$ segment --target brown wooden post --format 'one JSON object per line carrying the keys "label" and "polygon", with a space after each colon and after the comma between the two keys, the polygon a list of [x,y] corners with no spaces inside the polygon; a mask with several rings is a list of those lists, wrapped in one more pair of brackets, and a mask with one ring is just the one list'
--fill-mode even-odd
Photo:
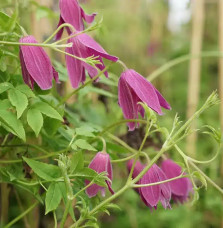
{"label": "brown wooden post", "polygon": [[[189,70],[188,85],[188,97],[187,118],[190,118],[194,113],[196,111],[199,100],[200,84],[201,61],[198,57],[197,59],[191,59],[190,62]],[[202,42],[204,22],[204,10],[205,0],[194,0],[196,1],[192,1],[193,5],[192,16],[192,25],[191,48],[191,55],[196,55],[200,53],[202,49]],[[187,137],[187,151],[189,155],[195,156],[196,144],[197,136],[196,132]],[[192,124],[191,128],[192,130],[196,128],[196,124],[195,120]]]}

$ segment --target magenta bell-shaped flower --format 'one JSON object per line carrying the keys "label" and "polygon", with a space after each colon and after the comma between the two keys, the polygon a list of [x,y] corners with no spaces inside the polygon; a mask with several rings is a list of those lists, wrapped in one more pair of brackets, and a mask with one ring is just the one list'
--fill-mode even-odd
{"label": "magenta bell-shaped flower", "polygon": [[[73,88],[77,88],[78,87],[80,83],[84,83],[86,79],[85,70],[85,68],[88,72],[88,73],[91,78],[95,77],[98,73],[98,70],[103,70],[105,67],[102,58],[105,58],[114,62],[115,62],[119,59],[117,57],[110,55],[92,38],[86,34],[81,34],[69,39],[67,43],[73,43],[73,47],[67,47],[65,51],[71,54],[82,58],[86,58],[91,56],[95,56],[97,60],[99,60],[101,64],[96,64],[96,68],[84,62],[70,56],[66,55],[66,60],[69,78],[70,78],[71,84]],[[108,77],[108,73],[106,70],[104,73],[106,77]]]}
{"label": "magenta bell-shaped flower", "polygon": [[[171,109],[170,105],[167,102],[155,87],[141,75],[132,69],[129,69],[121,74],[118,85],[118,98],[119,104],[122,109],[125,119],[138,119],[138,114],[139,112],[143,118],[144,116],[144,110],[142,106],[137,103],[142,102],[146,103],[149,107],[160,115],[162,115],[161,107],[167,109]],[[133,131],[138,124],[136,124],[133,122],[129,122],[128,125],[130,131]]]}
{"label": "magenta bell-shaped flower", "polygon": [[[106,183],[110,192],[113,194],[114,194],[114,192],[111,187],[112,179],[113,178],[112,167],[109,154],[108,154],[105,152],[98,152],[89,165],[89,169],[90,168],[96,171],[97,173],[106,172],[108,173],[108,178],[111,180],[109,181],[106,180]],[[105,187],[100,186],[96,184],[93,184],[86,189],[86,194],[87,194],[89,198],[96,196],[99,191],[101,191],[101,194],[104,198],[105,194]],[[87,185],[91,182],[87,180],[85,181],[86,185]]]}
{"label": "magenta bell-shaped flower", "polygon": [[[70,24],[78,31],[80,31],[84,30],[84,24],[83,20],[85,20],[89,24],[93,22],[96,15],[96,13],[90,14],[92,15],[87,15],[84,11],[79,4],[77,0],[60,0],[59,4],[60,10],[60,17],[59,22],[57,26],[58,27],[61,25],[65,23],[69,23]],[[56,35],[56,40],[60,40],[63,33],[63,27]],[[71,34],[71,30],[68,28],[67,27],[67,31],[69,35]]]}
{"label": "magenta bell-shaped flower", "polygon": [[[177,202],[183,203],[188,200],[189,194],[191,192],[193,192],[192,184],[189,178],[184,177],[170,182],[169,183],[171,189],[172,195],[172,199]],[[161,168],[169,180],[170,179],[176,177],[182,174],[182,168],[177,164],[171,160],[169,159],[165,160],[164,160],[161,165]]]}
{"label": "magenta bell-shaped flower", "polygon": [[[171,197],[171,192],[170,187],[168,183],[163,183],[165,184],[161,184],[152,186],[137,188],[137,192],[139,193],[142,200],[145,204],[147,206],[152,210],[152,208],[157,209],[157,205],[159,201],[160,201],[165,209],[167,208],[171,208],[170,203],[169,204]],[[163,171],[155,164],[144,174],[144,176],[136,183],[139,184],[148,184],[163,181],[167,179],[167,178]],[[141,172],[144,167],[141,163],[137,161],[136,165],[133,172],[133,178],[135,178]],[[127,165],[128,170],[130,171],[133,163],[132,161],[129,161]]]}
{"label": "magenta bell-shaped flower", "polygon": [[[41,89],[44,90],[50,89],[52,86],[52,82],[53,78],[55,79],[57,83],[59,83],[59,79],[58,74],[55,70],[51,63],[51,62],[48,56],[42,47],[36,46],[27,46],[21,45],[20,48],[20,54],[19,52],[23,78],[24,82],[31,88],[33,89],[34,87],[34,82],[36,82]],[[25,36],[18,41],[21,43],[37,43],[36,39],[32,36]]]}

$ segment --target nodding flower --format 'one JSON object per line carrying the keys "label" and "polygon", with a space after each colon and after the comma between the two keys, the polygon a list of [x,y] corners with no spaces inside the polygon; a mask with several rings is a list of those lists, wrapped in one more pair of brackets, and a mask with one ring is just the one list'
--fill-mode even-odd
{"label": "nodding flower", "polygon": [[[108,178],[111,180],[109,181],[106,180],[106,183],[110,192],[113,194],[114,194],[114,192],[111,187],[112,179],[113,178],[112,167],[109,154],[108,154],[105,152],[98,152],[89,165],[89,169],[90,168],[94,170],[98,173],[105,172],[107,172],[108,176]],[[101,194],[104,198],[105,194],[105,187],[100,186],[96,184],[93,184],[86,189],[86,194],[87,194],[89,198],[96,196],[98,192],[101,192]],[[91,182],[87,180],[85,182],[86,186],[87,185]]]}
{"label": "nodding flower", "polygon": [[[85,21],[90,24],[91,23],[93,22],[96,15],[96,13],[94,13],[90,15],[86,14],[79,4],[77,0],[60,0],[59,4],[60,12],[60,18],[57,27],[65,23],[68,23],[72,25],[76,30],[76,31],[80,31],[84,30],[84,22],[82,21]],[[56,35],[55,39],[57,40],[61,39],[63,32],[64,29],[62,28]],[[71,34],[71,30],[68,28],[67,27],[67,31],[69,35]]]}
{"label": "nodding flower", "polygon": [[[52,82],[53,78],[55,79],[57,83],[59,83],[59,79],[58,74],[55,70],[48,56],[42,47],[38,46],[28,46],[20,45],[20,54],[19,52],[22,72],[24,82],[31,88],[33,89],[34,87],[34,82],[36,82],[41,89],[44,90],[50,89],[52,86]],[[36,39],[32,36],[25,36],[18,41],[21,43],[31,43],[37,44],[37,43]]]}
{"label": "nodding flower", "polygon": [[[169,204],[171,197],[171,192],[170,187],[168,183],[165,183],[156,185],[137,188],[136,189],[145,205],[149,207],[152,212],[153,208],[157,209],[158,202],[160,201],[162,205],[165,209],[170,208],[171,208],[170,203]],[[137,183],[138,184],[150,184],[166,180],[167,178],[163,171],[155,164],[152,165],[152,166],[143,176]],[[141,163],[137,161],[133,173],[133,178],[137,176],[142,171],[144,167]],[[133,162],[130,161],[127,165],[129,171],[131,169]]]}
{"label": "nodding flower", "polygon": [[[114,56],[110,55],[92,38],[86,34],[80,34],[74,37],[73,37],[68,40],[68,43],[73,43],[73,47],[67,47],[66,50],[68,53],[82,58],[86,58],[92,56],[94,56],[96,61],[97,59],[100,63],[101,64],[96,64],[95,67],[92,66],[83,61],[77,59],[68,55],[66,55],[66,61],[68,72],[69,77],[73,88],[77,88],[78,87],[80,83],[84,83],[86,79],[85,70],[85,68],[88,72],[88,73],[91,78],[95,77],[98,73],[98,72],[103,70],[105,67],[104,63],[102,58],[105,58],[109,60],[114,62],[118,61],[118,58]],[[107,78],[109,73],[105,70],[104,74]]]}
{"label": "nodding flower", "polygon": [[[132,69],[128,69],[121,74],[118,85],[118,98],[119,104],[122,109],[125,119],[138,119],[138,114],[139,112],[143,118],[144,116],[144,110],[142,106],[137,102],[142,102],[146,103],[148,107],[149,107],[153,110],[160,115],[162,115],[161,107],[167,109],[171,109],[170,105],[167,102],[155,87],[141,75]],[[139,123],[129,122],[128,125],[130,131],[133,131],[138,124]]]}
{"label": "nodding flower", "polygon": [[[172,199],[177,202],[183,203],[188,200],[190,191],[192,193],[193,191],[192,184],[189,178],[186,177],[175,180],[169,182],[169,183],[171,190],[172,195]],[[166,159],[168,160],[164,160],[161,165],[161,168],[169,180],[170,179],[179,176],[182,174],[182,168],[177,164],[170,159]]]}

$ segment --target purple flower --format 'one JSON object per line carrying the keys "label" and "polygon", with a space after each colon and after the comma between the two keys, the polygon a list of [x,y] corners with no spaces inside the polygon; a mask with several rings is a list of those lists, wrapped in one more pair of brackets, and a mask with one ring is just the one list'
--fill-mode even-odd
{"label": "purple flower", "polygon": [[[94,158],[89,165],[89,169],[90,168],[94,170],[98,173],[104,172],[104,171],[108,173],[108,178],[111,180],[109,181],[106,180],[106,183],[110,192],[113,194],[114,194],[114,192],[111,187],[112,178],[113,178],[111,162],[110,159],[109,154],[108,154],[104,152],[98,152]],[[105,194],[105,188],[96,184],[93,184],[86,189],[86,193],[90,198],[96,196],[99,191],[101,191],[101,194],[104,198]],[[86,185],[87,185],[91,182],[87,180],[85,181]]]}
{"label": "purple flower", "polygon": [[[112,61],[117,62],[118,58],[114,56],[108,54],[96,41],[86,34],[81,34],[69,39],[67,43],[73,43],[73,47],[67,47],[65,51],[71,54],[82,58],[86,58],[91,56],[95,56],[97,60],[99,60],[101,64],[96,64],[96,68],[84,62],[70,56],[66,55],[66,60],[68,72],[69,77],[73,88],[77,88],[81,82],[84,83],[86,79],[85,70],[85,68],[88,72],[88,73],[91,78],[95,77],[98,73],[98,70],[103,70],[105,67],[102,58],[105,58]],[[108,73],[106,70],[104,73],[106,77],[108,77]]]}
{"label": "purple flower", "polygon": [[[183,202],[187,201],[190,192],[193,192],[192,184],[189,178],[179,178],[181,179],[174,180],[170,182],[169,183],[171,190],[172,193],[172,197],[174,201],[183,203]],[[182,170],[180,166],[171,160],[169,159],[165,160],[164,160],[161,165],[161,169],[163,170],[169,180],[170,179],[176,177],[182,174]]]}
{"label": "purple flower", "polygon": [[[73,27],[78,31],[80,31],[84,30],[84,24],[83,20],[84,20],[88,23],[92,23],[96,15],[96,13],[94,13],[90,15],[85,14],[84,10],[81,8],[77,0],[60,0],[59,4],[60,10],[60,17],[59,22],[57,26],[58,27],[63,24],[66,23],[73,25]],[[63,33],[63,28],[57,33],[56,38],[56,40],[59,40],[61,37]],[[69,28],[67,28],[67,31],[70,36],[71,32]]]}
{"label": "purple flower", "polygon": [[[157,205],[159,201],[160,201],[164,208],[171,208],[170,203],[169,204],[171,197],[171,192],[170,187],[168,183],[163,183],[165,184],[161,184],[152,186],[138,188],[138,193],[139,193],[142,200],[145,204],[147,206],[152,210],[153,208],[157,209]],[[144,174],[144,175],[138,182],[138,184],[148,184],[163,181],[167,179],[167,178],[163,171],[155,164]],[[137,162],[133,173],[133,178],[139,174],[144,167],[140,162]],[[130,161],[127,166],[129,171],[131,168],[132,163]]]}
{"label": "purple flower", "polygon": [[[35,81],[41,89],[44,90],[50,89],[52,86],[52,82],[53,78],[55,79],[57,83],[59,83],[59,79],[58,74],[55,70],[51,63],[51,62],[48,56],[42,47],[36,46],[25,46],[21,45],[20,48],[20,59],[23,78],[24,82],[30,87],[33,89]],[[37,42],[33,36],[25,36],[18,41],[21,43],[37,43]]]}
{"label": "purple flower", "polygon": [[[167,109],[171,109],[170,105],[167,102],[153,85],[142,76],[133,70],[129,69],[122,73],[118,85],[118,96],[119,104],[122,109],[125,119],[138,119],[138,111],[144,118],[144,110],[141,105],[138,104],[138,102],[144,102],[152,109],[160,115],[162,115],[161,107]],[[135,129],[136,124],[130,121],[128,124],[130,132]]]}

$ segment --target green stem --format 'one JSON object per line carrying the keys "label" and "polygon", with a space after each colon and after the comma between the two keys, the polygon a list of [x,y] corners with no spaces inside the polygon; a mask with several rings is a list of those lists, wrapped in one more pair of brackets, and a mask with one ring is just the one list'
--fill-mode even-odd
{"label": "green stem", "polygon": [[26,43],[14,42],[4,41],[0,41],[0,44],[8,45],[13,46],[13,45],[18,46],[34,46],[45,47],[58,49],[57,48],[71,47],[71,44],[55,45],[51,44],[37,43]]}
{"label": "green stem", "polygon": [[94,81],[101,76],[104,72],[108,70],[109,68],[113,63],[111,63],[101,71],[100,72],[98,75],[93,78],[89,80],[84,84],[78,88],[73,91],[62,99],[58,106],[62,105],[63,104],[71,97],[79,91]]}
{"label": "green stem", "polygon": [[65,210],[63,215],[62,220],[60,224],[60,228],[63,228],[66,221],[67,216],[69,212],[70,207],[72,203],[72,200],[70,199],[68,199]]}
{"label": "green stem", "polygon": [[148,184],[133,184],[132,187],[136,188],[147,187],[161,184],[165,183],[179,179],[187,177],[189,177],[189,175],[183,175],[183,172],[182,174],[176,177],[164,180],[164,181],[157,182]]}
{"label": "green stem", "polygon": [[54,228],[57,228],[57,219],[55,211],[53,211],[54,223]]}
{"label": "green stem", "polygon": [[9,228],[10,227],[22,218],[31,211],[37,206],[39,202],[36,202],[33,204],[26,210],[21,214],[15,218],[5,226],[5,228]]}
{"label": "green stem", "polygon": [[189,164],[203,176],[207,181],[208,182],[222,194],[223,194],[223,189],[220,187],[213,181],[200,169],[191,161],[188,161]]}
{"label": "green stem", "polygon": [[164,72],[168,70],[172,67],[181,63],[189,60],[195,58],[215,57],[222,57],[223,55],[223,53],[218,51],[208,51],[206,52],[202,52],[199,54],[195,55],[187,54],[179,57],[175,59],[171,60],[165,64],[163,65],[152,73],[146,78],[150,81],[151,81],[155,79],[161,75]]}
{"label": "green stem", "polygon": [[[53,34],[44,41],[43,44],[47,43],[52,39],[53,39],[58,32],[63,28],[65,27],[69,27],[73,30],[71,31],[75,31],[74,27],[70,24],[69,23],[65,23],[61,25],[53,32]],[[52,43],[55,45],[56,45],[56,42]]]}

